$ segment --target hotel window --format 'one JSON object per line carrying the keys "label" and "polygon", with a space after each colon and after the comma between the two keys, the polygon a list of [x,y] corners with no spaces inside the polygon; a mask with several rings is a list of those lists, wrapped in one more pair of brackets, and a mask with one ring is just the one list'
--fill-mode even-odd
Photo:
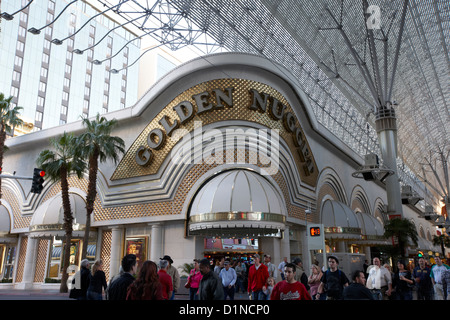
{"label": "hotel window", "polygon": [[36,111],[35,120],[36,121],[42,123],[43,115],[43,113],[39,111]]}
{"label": "hotel window", "polygon": [[24,12],[21,12],[20,15],[20,21],[26,23],[27,23],[28,19],[28,14]]}
{"label": "hotel window", "polygon": [[67,106],[62,105],[61,108],[61,114],[67,116],[68,109]]}
{"label": "hotel window", "polygon": [[18,34],[18,35],[22,37],[26,37],[26,29],[24,27],[20,26],[19,25]]}
{"label": "hotel window", "polygon": [[49,0],[48,7],[48,9],[54,11],[55,9],[55,2],[53,0]]}
{"label": "hotel window", "polygon": [[46,90],[46,83],[41,81],[39,84],[39,89],[41,92],[45,92]]}
{"label": "hotel window", "polygon": [[70,38],[66,41],[68,41],[67,44],[67,46],[73,48],[74,46],[74,39],[72,38]]}
{"label": "hotel window", "polygon": [[42,62],[48,64],[49,62],[49,55],[45,53],[43,53],[42,60]]}
{"label": "hotel window", "polygon": [[71,72],[71,66],[68,64],[66,64],[65,67],[65,72],[68,74],[72,73]]}
{"label": "hotel window", "polygon": [[23,42],[21,41],[17,41],[16,48],[16,50],[23,53],[24,49],[24,45],[25,46]]}
{"label": "hotel window", "polygon": [[68,101],[69,99],[69,93],[65,91],[63,91],[62,100],[64,101]]}
{"label": "hotel window", "polygon": [[41,68],[41,74],[40,72],[41,77],[47,78],[48,73],[48,69],[44,67]]}
{"label": "hotel window", "polygon": [[16,71],[13,71],[13,80],[16,81],[20,81],[21,75],[21,73]]}
{"label": "hotel window", "polygon": [[37,103],[38,106],[40,107],[44,107],[44,105],[45,99],[42,97],[38,96]]}
{"label": "hotel window", "polygon": [[20,67],[22,66],[23,61],[22,57],[16,56],[15,57],[15,63],[14,61],[15,66]]}
{"label": "hotel window", "polygon": [[49,37],[53,36],[52,35],[53,28],[54,27],[50,26],[46,28],[45,29],[45,35],[47,35]]}
{"label": "hotel window", "polygon": [[17,87],[13,86],[12,86],[10,90],[10,95],[14,97],[15,98],[19,97],[18,96],[19,89]]}
{"label": "hotel window", "polygon": [[44,48],[49,50],[51,45],[50,41],[46,39],[44,39]]}

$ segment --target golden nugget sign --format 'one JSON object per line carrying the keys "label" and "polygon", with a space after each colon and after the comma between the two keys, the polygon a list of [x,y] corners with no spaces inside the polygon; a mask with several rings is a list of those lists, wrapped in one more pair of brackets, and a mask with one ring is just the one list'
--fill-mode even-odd
{"label": "golden nugget sign", "polygon": [[218,79],[196,85],[180,94],[167,105],[142,132],[130,148],[117,168],[111,179],[118,179],[155,173],[178,141],[175,133],[177,129],[185,129],[189,132],[194,130],[194,122],[199,121],[205,125],[215,122],[233,120],[242,120],[259,123],[267,128],[279,130],[280,137],[287,142],[295,157],[302,177],[311,177],[309,184],[314,185],[317,174],[317,168],[305,136],[287,100],[278,91],[267,85],[259,82],[243,79]]}

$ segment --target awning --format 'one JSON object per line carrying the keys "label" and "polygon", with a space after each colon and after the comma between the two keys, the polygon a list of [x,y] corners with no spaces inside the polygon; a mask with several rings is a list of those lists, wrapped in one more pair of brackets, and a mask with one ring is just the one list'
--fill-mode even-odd
{"label": "awning", "polygon": [[362,234],[358,219],[350,207],[338,201],[332,200],[325,200],[322,207],[321,216],[321,220],[324,227],[326,239],[337,239],[362,240]]}
{"label": "awning", "polygon": [[360,244],[371,245],[384,245],[389,244],[384,236],[384,228],[380,221],[368,213],[358,212],[356,214],[357,218],[361,227],[362,233],[362,239],[356,242]]}
{"label": "awning", "polygon": [[17,242],[17,235],[10,234],[11,224],[10,216],[8,210],[4,205],[0,205],[0,243],[13,243]]}
{"label": "awning", "polygon": [[243,237],[248,236],[266,236],[278,233],[285,228],[285,217],[281,201],[277,191],[266,178],[254,172],[246,170],[231,170],[220,174],[203,185],[194,198],[190,207],[189,230],[190,235],[199,234],[224,237],[229,236]]}
{"label": "awning", "polygon": [[[52,237],[63,238],[65,235],[65,231],[63,227],[64,215],[64,210],[62,204],[62,197],[60,192],[40,205],[33,214],[29,229],[31,237],[48,238]],[[73,237],[83,237],[86,220],[86,210],[85,195],[84,191],[72,187],[69,191],[70,202],[72,213],[74,218],[73,223]],[[92,230],[92,235],[90,231],[90,236],[95,236],[95,230]]]}

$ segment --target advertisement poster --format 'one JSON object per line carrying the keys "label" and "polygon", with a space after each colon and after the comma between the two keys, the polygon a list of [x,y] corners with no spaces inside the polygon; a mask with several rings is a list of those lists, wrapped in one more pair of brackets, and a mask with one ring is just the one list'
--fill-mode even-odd
{"label": "advertisement poster", "polygon": [[136,255],[137,259],[137,263],[138,269],[139,271],[141,266],[147,259],[146,255],[147,249],[146,247],[147,239],[144,237],[140,238],[128,238],[126,242],[126,254],[132,254]]}

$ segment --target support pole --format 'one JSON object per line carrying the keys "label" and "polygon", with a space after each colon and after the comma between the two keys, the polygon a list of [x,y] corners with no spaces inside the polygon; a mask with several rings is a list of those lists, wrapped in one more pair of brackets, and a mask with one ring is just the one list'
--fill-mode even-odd
{"label": "support pole", "polygon": [[394,171],[394,174],[386,178],[386,188],[388,207],[388,215],[398,214],[403,217],[400,186],[397,170],[397,165],[396,161],[397,157],[397,129],[395,112],[393,108],[388,109],[381,109],[376,114],[376,120],[375,122],[383,161],[385,166]]}

